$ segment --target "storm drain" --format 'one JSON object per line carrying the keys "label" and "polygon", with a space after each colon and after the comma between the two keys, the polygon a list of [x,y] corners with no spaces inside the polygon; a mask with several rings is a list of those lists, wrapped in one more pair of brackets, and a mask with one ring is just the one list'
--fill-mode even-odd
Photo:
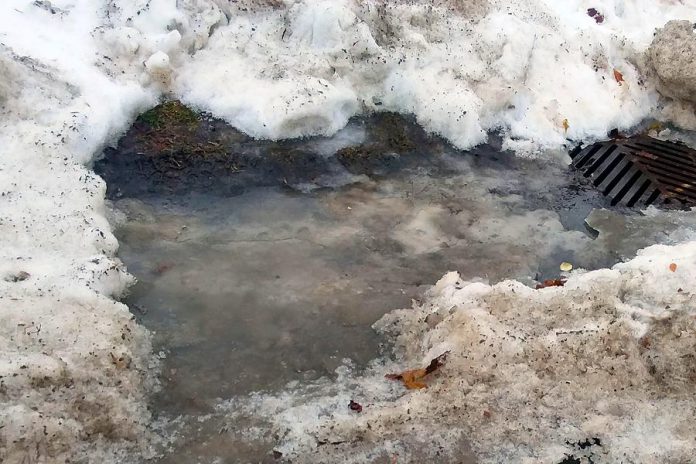
{"label": "storm drain", "polygon": [[615,139],[583,147],[578,147],[570,153],[573,166],[582,172],[584,177],[591,179],[594,186],[611,199],[611,205],[623,204],[627,206],[645,206],[656,203],[668,203],[696,204],[696,151],[683,144],[658,140],[647,136],[642,135],[623,139]]}

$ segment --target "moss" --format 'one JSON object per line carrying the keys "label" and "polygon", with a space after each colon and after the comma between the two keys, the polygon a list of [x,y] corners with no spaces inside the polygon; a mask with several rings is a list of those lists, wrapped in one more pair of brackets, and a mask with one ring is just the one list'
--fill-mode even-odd
{"label": "moss", "polygon": [[410,125],[404,117],[398,114],[387,112],[379,115],[378,123],[373,128],[374,136],[387,148],[401,153],[411,151],[416,148],[416,144],[413,139],[413,135],[410,131]]}
{"label": "moss", "polygon": [[352,146],[344,148],[336,152],[336,156],[342,163],[350,163],[362,161],[376,158],[379,156],[379,152],[373,146],[358,145],[360,146]]}
{"label": "moss", "polygon": [[[140,145],[143,152],[152,156],[170,158],[174,157],[183,159],[190,156],[206,156],[224,154],[224,147],[218,139],[210,140],[209,133],[204,130],[203,117],[179,101],[174,100],[165,102],[151,109],[140,115],[135,126],[134,141]],[[181,165],[180,161],[174,160],[174,167]]]}
{"label": "moss", "polygon": [[152,127],[158,129],[173,126],[193,126],[198,124],[200,120],[200,116],[195,112],[183,104],[176,100],[163,103],[147,111],[139,116],[138,121],[145,123]]}

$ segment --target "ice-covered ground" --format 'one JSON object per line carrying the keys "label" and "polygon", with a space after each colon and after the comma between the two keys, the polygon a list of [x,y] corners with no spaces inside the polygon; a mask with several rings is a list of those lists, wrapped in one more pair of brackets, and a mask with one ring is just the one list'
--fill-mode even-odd
{"label": "ice-covered ground", "polygon": [[[148,333],[134,323],[126,307],[112,300],[133,280],[114,257],[117,245],[104,216],[104,184],[85,167],[93,155],[125,129],[136,113],[169,94],[222,117],[253,136],[273,138],[336,132],[353,113],[384,109],[414,113],[421,124],[463,148],[482,142],[490,128],[502,131],[508,147],[528,154],[561,147],[566,141],[600,137],[611,127],[625,128],[652,116],[686,126],[696,126],[688,90],[694,86],[694,34],[688,23],[673,23],[649,48],[655,29],[673,19],[696,20],[696,1],[689,0],[523,1],[427,1],[134,0],[56,1],[5,0],[0,6],[0,343],[0,458],[7,462],[119,461],[128,450],[148,456],[146,393],[155,385]],[[694,319],[690,313],[696,245],[650,248],[635,260],[616,268],[574,277],[565,288],[533,292],[514,283],[465,285],[450,274],[434,289],[431,301],[419,310],[394,312],[381,326],[399,329],[398,355],[409,367],[446,348],[453,351],[443,377],[427,391],[407,394],[396,402],[380,403],[380,392],[367,392],[376,404],[357,422],[346,423],[341,415],[292,426],[284,450],[299,449],[312,433],[355,437],[360,423],[374,439],[426,430],[432,444],[443,444],[465,429],[485,461],[516,460],[531,456],[557,458],[563,450],[547,446],[560,437],[604,436],[614,427],[608,460],[613,461],[623,453],[635,462],[688,460],[695,440],[686,419],[693,419]],[[420,322],[428,311],[441,314],[443,321],[431,327]],[[288,409],[276,419],[280,428],[297,411]],[[604,21],[588,16],[587,8],[599,9]],[[488,410],[483,420],[474,405]],[[404,421],[417,412],[421,421]]]}

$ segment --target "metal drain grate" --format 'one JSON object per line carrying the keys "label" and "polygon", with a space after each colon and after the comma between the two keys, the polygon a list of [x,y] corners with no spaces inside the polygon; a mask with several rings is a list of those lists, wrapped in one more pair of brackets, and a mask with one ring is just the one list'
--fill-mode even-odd
{"label": "metal drain grate", "polygon": [[627,206],[645,206],[655,203],[671,203],[675,200],[685,204],[696,204],[696,151],[683,144],[658,140],[647,136],[642,135],[623,139],[615,139],[598,143],[585,147],[579,146],[570,153],[573,166],[581,171],[586,178],[591,178],[593,183],[604,195],[610,197],[612,206],[621,203]]}

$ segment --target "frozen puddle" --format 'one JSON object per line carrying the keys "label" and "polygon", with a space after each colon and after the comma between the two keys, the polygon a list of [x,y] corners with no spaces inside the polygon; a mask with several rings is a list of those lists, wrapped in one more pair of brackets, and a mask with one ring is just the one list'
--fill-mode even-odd
{"label": "frozen puddle", "polygon": [[[370,326],[392,309],[409,307],[447,271],[457,271],[464,281],[479,279],[494,283],[510,278],[532,285],[541,279],[559,277],[559,263],[569,261],[577,268],[598,269],[632,257],[642,247],[692,238],[696,220],[691,213],[600,209],[608,202],[569,172],[564,153],[543,161],[516,158],[490,145],[462,153],[425,134],[409,120],[390,115],[355,120],[335,137],[278,143],[253,141],[217,121],[176,113],[170,121],[151,113],[141,120],[95,167],[108,182],[113,221],[120,244],[119,256],[138,280],[125,301],[141,323],[154,332],[155,347],[163,353],[162,389],[152,398],[152,408],[167,433],[176,432],[161,461],[165,463],[274,461],[284,456],[274,451],[278,438],[258,430],[253,437],[244,430],[259,422],[239,417],[229,421],[218,405],[241,403],[254,391],[281,392],[289,381],[311,385],[349,368],[360,372],[371,360],[389,353]],[[474,462],[464,441],[456,446],[460,460]],[[387,455],[377,455],[373,462],[390,462]]]}

